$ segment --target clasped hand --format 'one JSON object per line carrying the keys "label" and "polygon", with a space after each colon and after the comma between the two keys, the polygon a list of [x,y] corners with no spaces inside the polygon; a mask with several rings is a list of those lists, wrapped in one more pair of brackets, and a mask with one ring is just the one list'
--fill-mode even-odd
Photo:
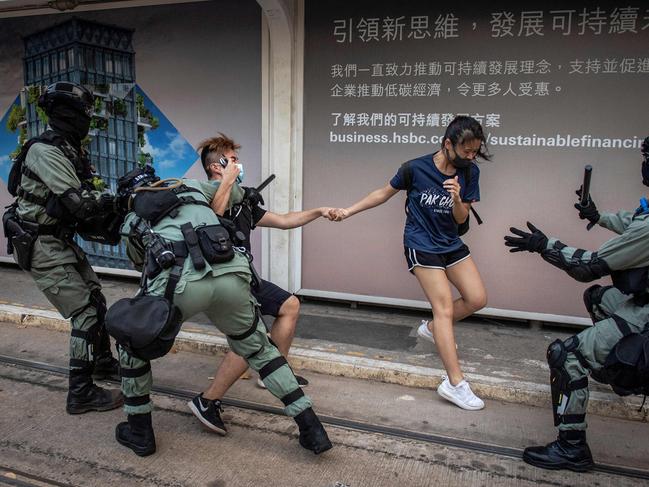
{"label": "clasped hand", "polygon": [[600,215],[595,204],[589,194],[587,204],[582,206],[581,201],[582,191],[581,187],[575,191],[580,200],[580,201],[574,204],[574,207],[578,210],[579,214],[579,218],[583,220],[585,219],[590,222],[587,227],[588,230],[599,221]]}

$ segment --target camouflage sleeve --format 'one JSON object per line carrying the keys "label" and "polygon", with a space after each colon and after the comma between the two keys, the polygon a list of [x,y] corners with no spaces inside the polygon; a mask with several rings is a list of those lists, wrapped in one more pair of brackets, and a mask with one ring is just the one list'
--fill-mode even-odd
{"label": "camouflage sleeve", "polygon": [[640,267],[649,266],[649,235],[649,214],[632,219],[622,234],[611,239],[604,243],[597,252],[600,258],[604,260],[613,271],[629,269]]}
{"label": "camouflage sleeve", "polygon": [[144,261],[145,251],[140,239],[132,235],[131,228],[132,223],[137,218],[134,212],[130,212],[126,217],[120,229],[121,235],[126,238],[126,252],[129,259],[133,264],[136,270],[142,271]]}
{"label": "camouflage sleeve", "polygon": [[589,282],[600,278],[611,273],[611,269],[608,266],[607,262],[600,257],[597,252],[593,252],[568,246],[551,236],[548,240],[545,250],[541,251],[541,257],[550,264],[564,271],[579,282]]}
{"label": "camouflage sleeve", "polygon": [[622,210],[616,213],[612,213],[604,212],[600,214],[600,218],[597,223],[601,226],[621,235],[625,232],[627,228],[631,223],[633,216],[632,212]]}
{"label": "camouflage sleeve", "polygon": [[55,194],[59,196],[72,188],[77,189],[81,188],[81,182],[77,176],[72,162],[56,147],[45,144],[37,143],[29,150],[26,162],[29,168],[37,174],[48,188]]}

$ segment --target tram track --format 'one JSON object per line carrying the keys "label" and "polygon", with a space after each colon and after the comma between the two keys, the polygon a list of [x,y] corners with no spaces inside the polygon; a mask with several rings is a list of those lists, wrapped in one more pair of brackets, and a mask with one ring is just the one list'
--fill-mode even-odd
{"label": "tram track", "polygon": [[[522,450],[514,448],[505,447],[488,443],[414,431],[400,428],[368,423],[319,414],[319,418],[324,424],[359,432],[384,435],[388,437],[415,441],[503,457],[521,459]],[[0,355],[0,364],[65,376],[69,375],[67,367],[4,355]],[[649,481],[649,470],[644,470],[607,464],[597,463],[592,471],[605,474]],[[221,401],[225,406],[283,416],[284,414],[281,408],[239,399],[225,398]],[[151,392],[183,400],[190,400],[198,393],[195,391],[161,385],[154,385]],[[31,485],[18,483],[9,485]],[[115,383],[118,381],[107,381]],[[0,476],[0,486],[2,481]]]}
{"label": "tram track", "polygon": [[27,487],[75,487],[73,484],[63,483],[38,475],[25,472],[0,464],[0,486]]}

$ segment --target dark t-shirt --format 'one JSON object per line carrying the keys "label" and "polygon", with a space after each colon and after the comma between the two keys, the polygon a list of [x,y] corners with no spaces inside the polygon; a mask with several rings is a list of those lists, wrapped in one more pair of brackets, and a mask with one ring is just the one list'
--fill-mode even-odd
{"label": "dark t-shirt", "polygon": [[[452,175],[447,175],[440,172],[433,161],[434,154],[429,154],[410,161],[410,165],[412,180],[407,200],[407,216],[404,231],[404,245],[410,248],[431,253],[445,253],[454,251],[460,248],[463,244],[458,234],[458,227],[452,215],[453,203],[452,196],[443,187],[443,182],[456,176],[461,187],[462,202],[476,202],[480,200],[479,181],[479,169],[475,162],[471,164],[470,169],[471,173],[469,187],[465,183],[465,170],[460,170]],[[407,190],[402,167],[389,183],[394,189]]]}
{"label": "dark t-shirt", "polygon": [[244,234],[245,238],[243,245],[249,252],[251,251],[250,236],[251,232],[256,226],[259,221],[265,214],[267,210],[262,208],[257,205],[251,208],[245,203],[234,205],[231,209],[226,211],[223,216],[228,219],[234,222],[235,226]]}

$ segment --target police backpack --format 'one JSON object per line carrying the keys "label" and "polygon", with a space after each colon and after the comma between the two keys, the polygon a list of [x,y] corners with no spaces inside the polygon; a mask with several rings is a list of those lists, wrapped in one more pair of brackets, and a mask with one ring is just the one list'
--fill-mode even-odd
{"label": "police backpack", "polygon": [[148,296],[144,295],[131,298],[121,298],[108,309],[105,319],[105,325],[109,334],[114,337],[117,343],[132,355],[144,360],[152,360],[164,356],[170,351],[182,325],[182,317],[179,308],[163,296]]}
{"label": "police backpack", "polygon": [[594,374],[594,378],[611,385],[615,393],[622,396],[634,394],[649,395],[649,325],[640,333],[630,333],[623,337],[612,349],[607,357],[603,367]]}

